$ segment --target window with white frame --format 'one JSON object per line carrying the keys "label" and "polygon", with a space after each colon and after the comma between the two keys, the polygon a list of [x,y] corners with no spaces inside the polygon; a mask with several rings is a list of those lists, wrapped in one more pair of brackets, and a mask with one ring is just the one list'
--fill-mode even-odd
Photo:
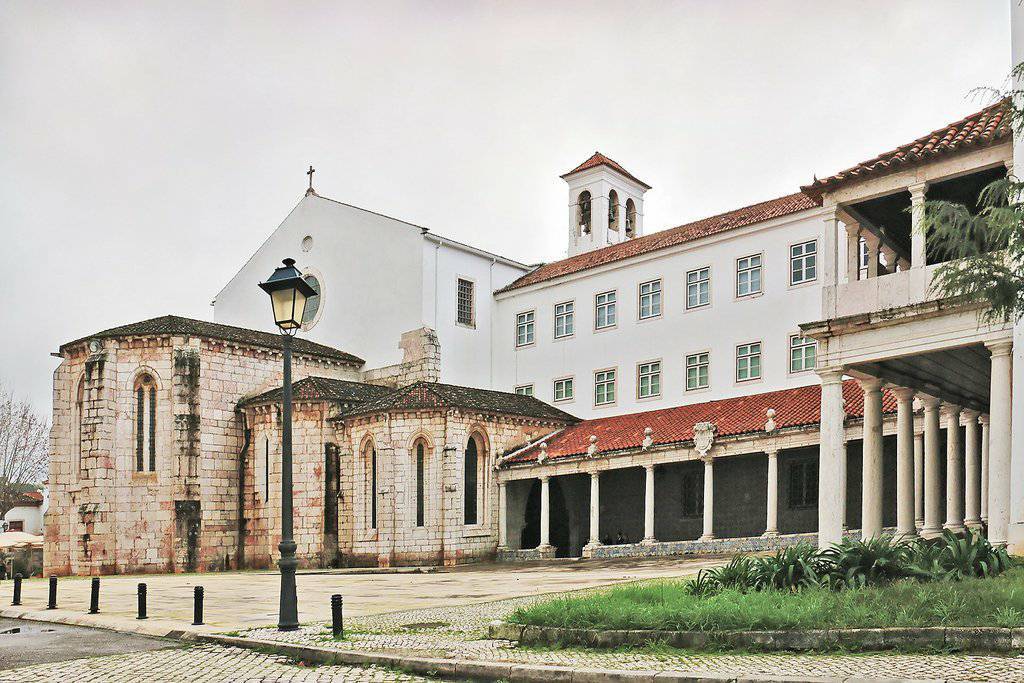
{"label": "window with white frame", "polygon": [[639,320],[647,319],[657,317],[661,315],[662,304],[661,299],[662,294],[661,279],[647,282],[641,283],[639,287]]}
{"label": "window with white frame", "polygon": [[594,401],[595,405],[606,405],[614,403],[616,399],[616,370],[603,370],[595,373],[594,396]]}
{"label": "window with white frame", "polygon": [[457,323],[461,325],[471,326],[475,325],[474,284],[472,281],[458,277],[457,284]]}
{"label": "window with white frame", "polygon": [[688,391],[709,388],[709,351],[695,354],[688,355],[685,362],[686,382],[686,390]]}
{"label": "window with white frame", "polygon": [[534,384],[528,384],[526,385],[522,385],[515,387],[515,394],[523,396],[528,396],[532,397],[534,394]]}
{"label": "window with white frame", "polygon": [[535,335],[535,311],[527,311],[517,315],[516,326],[516,347],[526,346],[534,343]]}
{"label": "window with white frame", "polygon": [[661,364],[658,360],[653,362],[644,363],[638,364],[638,371],[637,392],[638,398],[648,398],[660,396],[661,392]]}
{"label": "window with white frame", "polygon": [[816,254],[817,244],[814,240],[790,246],[791,285],[795,285],[816,280]]}
{"label": "window with white frame", "polygon": [[595,295],[595,329],[602,329],[615,326],[616,322],[616,291],[609,291]]}
{"label": "window with white frame", "polygon": [[858,268],[859,279],[866,279],[870,257],[867,241],[862,235],[858,240],[859,270]]}
{"label": "window with white frame", "polygon": [[737,346],[736,357],[736,377],[737,381],[745,381],[759,379],[761,376],[761,342],[755,342]]}
{"label": "window with white frame", "polygon": [[687,293],[686,309],[698,308],[710,304],[710,267],[705,267],[696,270],[690,271],[686,274]]}
{"label": "window with white frame", "polygon": [[762,260],[760,254],[757,254],[737,259],[736,282],[736,293],[737,297],[742,297],[760,293],[762,290]]}
{"label": "window with white frame", "polygon": [[554,307],[554,338],[562,338],[574,335],[574,302],[570,301],[557,304]]}
{"label": "window with white frame", "polygon": [[567,401],[574,398],[574,383],[573,378],[563,378],[554,380],[553,389],[553,401]]}
{"label": "window with white frame", "polygon": [[794,373],[810,370],[814,370],[816,365],[816,341],[810,338],[806,338],[799,335],[794,335],[790,337],[790,371]]}

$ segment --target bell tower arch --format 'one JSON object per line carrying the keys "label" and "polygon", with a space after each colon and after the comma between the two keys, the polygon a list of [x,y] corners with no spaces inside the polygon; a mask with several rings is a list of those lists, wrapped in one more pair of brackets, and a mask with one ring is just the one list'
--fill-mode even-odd
{"label": "bell tower arch", "polygon": [[572,170],[561,176],[568,186],[569,204],[568,256],[574,256],[628,240],[643,234],[643,196],[650,186],[629,173],[618,163],[599,152],[595,152],[592,156]]}

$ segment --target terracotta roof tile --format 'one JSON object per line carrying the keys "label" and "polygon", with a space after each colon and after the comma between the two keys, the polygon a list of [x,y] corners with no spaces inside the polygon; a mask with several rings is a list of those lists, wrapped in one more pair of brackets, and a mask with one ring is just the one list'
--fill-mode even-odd
{"label": "terracotta roof tile", "polygon": [[[293,400],[321,401],[338,402],[348,404],[358,404],[379,398],[395,390],[385,386],[314,376],[295,381],[292,386]],[[252,405],[281,402],[283,388],[277,387],[270,390],[243,400],[239,405]]]}
{"label": "terracotta roof tile", "polygon": [[[820,385],[803,387],[652,411],[586,420],[558,432],[546,440],[548,460],[586,454],[591,434],[597,437],[597,450],[602,453],[641,448],[645,429],[651,426],[654,446],[688,442],[693,439],[693,426],[700,422],[710,421],[717,426],[716,438],[763,432],[768,408],[776,409],[775,421],[778,429],[817,425],[820,418]],[[842,385],[847,417],[863,417],[863,392],[854,380],[848,380]],[[534,462],[540,450],[538,444],[509,457],[505,463]],[[883,391],[883,412],[892,414],[896,409],[895,397],[888,391]]]}
{"label": "terracotta roof tile", "polygon": [[986,147],[1010,138],[1012,134],[1007,100],[1002,100],[975,113],[932,132],[922,137],[823,179],[815,179],[813,183],[802,188],[804,192],[818,196],[843,184],[896,171],[909,166],[927,161],[937,156]]}
{"label": "terracotta roof tile", "polygon": [[503,288],[499,292],[509,291],[669,247],[756,223],[814,208],[820,204],[802,192],[752,205],[683,225],[630,240],[541,266]]}
{"label": "terracotta roof tile", "polygon": [[[178,335],[202,337],[280,350],[282,347],[280,334],[232,326],[171,315],[167,315],[108,329],[62,345],[61,349],[95,338],[109,338],[133,336]],[[359,366],[364,364],[364,360],[338,349],[295,337],[293,344],[294,353],[332,359]]]}
{"label": "terracotta roof tile", "polygon": [[604,165],[609,167],[644,187],[646,189],[651,189],[651,186],[642,181],[630,173],[618,163],[596,150],[593,155],[570,171],[559,176],[564,179],[579,172]]}

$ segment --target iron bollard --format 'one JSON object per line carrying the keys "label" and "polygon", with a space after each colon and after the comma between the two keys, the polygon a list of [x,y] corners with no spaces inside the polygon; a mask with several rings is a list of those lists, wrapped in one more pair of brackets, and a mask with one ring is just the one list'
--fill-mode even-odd
{"label": "iron bollard", "polygon": [[336,639],[344,637],[343,614],[343,597],[339,594],[333,594],[331,598],[332,630],[333,637]]}
{"label": "iron bollard", "polygon": [[137,619],[147,619],[147,587],[145,583],[139,583],[137,588],[138,604],[138,614]]}
{"label": "iron bollard", "polygon": [[196,586],[194,589],[194,616],[193,625],[203,625],[203,612],[204,590],[202,586]]}
{"label": "iron bollard", "polygon": [[99,613],[99,599],[100,581],[99,577],[93,577],[91,581],[90,603],[89,614],[95,614]]}
{"label": "iron bollard", "polygon": [[49,588],[47,609],[57,609],[57,576],[49,576]]}
{"label": "iron bollard", "polygon": [[20,606],[21,604],[22,578],[23,578],[21,573],[16,573],[14,577],[14,589],[12,606]]}

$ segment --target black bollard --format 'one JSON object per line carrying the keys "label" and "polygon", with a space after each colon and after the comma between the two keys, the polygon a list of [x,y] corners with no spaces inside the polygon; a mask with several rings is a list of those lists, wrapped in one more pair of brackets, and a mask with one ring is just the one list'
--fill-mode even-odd
{"label": "black bollard", "polygon": [[202,586],[196,586],[194,589],[194,616],[193,625],[203,625],[203,610],[204,590]]}
{"label": "black bollard", "polygon": [[49,576],[49,588],[47,609],[57,609],[57,576]]}
{"label": "black bollard", "polygon": [[137,619],[147,619],[147,587],[145,583],[139,583],[137,588],[138,606],[138,614]]}
{"label": "black bollard", "polygon": [[344,634],[343,617],[343,597],[339,594],[334,594],[331,597],[332,631],[334,639],[343,638]]}
{"label": "black bollard", "polygon": [[95,614],[99,613],[99,599],[100,581],[99,577],[93,577],[91,581],[90,603],[89,614]]}
{"label": "black bollard", "polygon": [[14,589],[12,606],[21,606],[22,577],[22,573],[16,573],[14,577]]}

